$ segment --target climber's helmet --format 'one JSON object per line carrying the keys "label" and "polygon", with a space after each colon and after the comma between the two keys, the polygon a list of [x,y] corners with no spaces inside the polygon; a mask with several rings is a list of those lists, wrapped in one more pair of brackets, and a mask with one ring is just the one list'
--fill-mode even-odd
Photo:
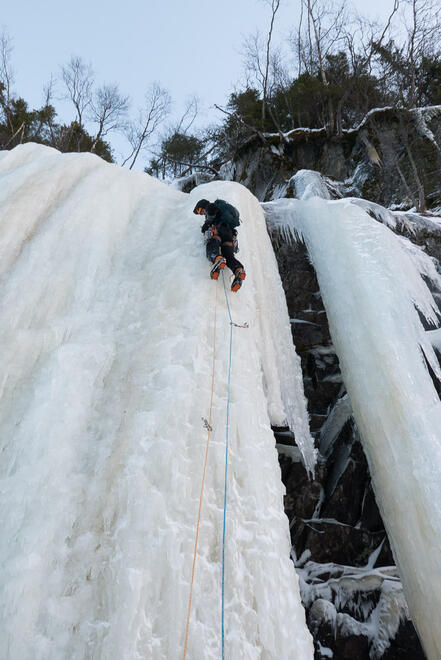
{"label": "climber's helmet", "polygon": [[200,215],[206,215],[207,209],[210,204],[209,200],[204,199],[200,199],[197,203],[194,209],[193,208],[193,213]]}

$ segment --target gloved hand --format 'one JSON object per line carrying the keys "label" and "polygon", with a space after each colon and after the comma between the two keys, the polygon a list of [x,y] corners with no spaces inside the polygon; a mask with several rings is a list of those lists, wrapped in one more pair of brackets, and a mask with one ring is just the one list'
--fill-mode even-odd
{"label": "gloved hand", "polygon": [[204,233],[207,231],[210,225],[211,224],[206,221],[202,226],[201,228],[201,232]]}

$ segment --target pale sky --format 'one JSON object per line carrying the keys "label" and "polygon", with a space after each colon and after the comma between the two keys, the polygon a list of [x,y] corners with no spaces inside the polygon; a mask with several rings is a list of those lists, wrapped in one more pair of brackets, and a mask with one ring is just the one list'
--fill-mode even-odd
{"label": "pale sky", "polygon": [[[219,115],[213,109],[214,104],[224,105],[242,75],[241,47],[245,36],[259,29],[264,32],[268,30],[270,11],[262,0],[122,0],[78,0],[69,3],[58,0],[23,0],[19,3],[2,3],[1,23],[13,40],[14,49],[12,57],[16,80],[15,91],[33,107],[41,106],[43,95],[42,89],[52,75],[59,76],[61,65],[66,64],[72,55],[77,55],[93,66],[98,84],[118,82],[121,92],[130,96],[133,113],[141,101],[150,82],[157,81],[171,93],[176,118],[182,112],[186,98],[195,94],[200,97],[205,113],[201,118],[201,123],[215,120]],[[297,19],[300,0],[282,0],[275,29],[275,39],[280,41],[286,38]],[[394,0],[369,0],[369,17],[383,19],[388,14]],[[56,101],[55,106],[64,122],[73,119],[74,113],[71,107]],[[125,148],[125,139],[111,139],[117,161]],[[356,0],[353,4],[366,14],[364,0]],[[63,91],[60,83],[59,94]]]}

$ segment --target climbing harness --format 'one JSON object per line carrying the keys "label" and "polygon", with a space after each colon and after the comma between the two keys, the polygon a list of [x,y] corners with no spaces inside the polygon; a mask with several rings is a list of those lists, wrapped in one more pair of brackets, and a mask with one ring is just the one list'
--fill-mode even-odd
{"label": "climbing harness", "polygon": [[[223,516],[222,539],[222,597],[221,610],[222,660],[225,660],[225,559],[226,537],[227,491],[228,469],[229,429],[230,396],[231,382],[233,331],[233,327],[249,329],[248,323],[240,324],[233,322],[225,282],[224,274],[221,270],[224,291],[230,326],[229,345],[228,378],[226,412],[226,437],[225,460]],[[212,413],[214,390],[215,362],[216,352],[216,328],[218,289],[216,281],[216,295],[214,313],[213,350],[209,418],[201,417],[203,428],[207,430],[207,438],[204,461],[195,539],[192,571],[187,616],[183,660],[186,660],[188,647],[189,627],[195,570],[202,504],[205,484],[210,436],[213,430],[212,423]]]}

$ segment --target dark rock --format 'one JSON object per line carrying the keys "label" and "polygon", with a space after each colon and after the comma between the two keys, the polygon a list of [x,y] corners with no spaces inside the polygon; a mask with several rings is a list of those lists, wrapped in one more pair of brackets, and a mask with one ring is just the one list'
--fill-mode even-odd
{"label": "dark rock", "polygon": [[[345,132],[340,136],[327,136],[325,130],[311,132],[300,128],[290,132],[283,138],[275,134],[263,140],[257,135],[248,139],[238,152],[235,162],[235,180],[246,184],[261,201],[273,199],[276,186],[286,185],[283,196],[292,196],[293,192],[289,180],[300,169],[314,170],[339,182],[345,182],[344,186],[335,186],[337,196],[362,197],[389,207],[393,204],[410,208],[418,204],[417,190],[420,182],[424,189],[427,207],[434,208],[441,205],[441,189],[439,185],[439,172],[441,168],[441,112],[435,109],[382,108],[371,112],[358,128]],[[413,163],[415,163],[419,181],[415,177]]]}
{"label": "dark rock", "polygon": [[367,637],[362,635],[351,635],[346,637],[341,636],[336,638],[335,648],[333,660],[369,660],[369,643]]}
{"label": "dark rock", "polygon": [[281,457],[282,478],[286,486],[285,505],[285,510],[290,522],[296,518],[303,518],[307,519],[312,517],[321,497],[322,491],[322,487],[318,479],[310,481],[302,463],[293,463],[288,457]]}
{"label": "dark rock", "polygon": [[351,566],[365,566],[373,550],[378,547],[385,537],[385,533],[372,533],[337,522],[317,521],[299,518],[291,529],[292,542],[299,556],[306,550],[310,550],[310,560],[319,563],[333,563]]}
{"label": "dark rock", "polygon": [[369,531],[373,532],[380,531],[384,529],[381,517],[370,482],[365,487],[365,494],[363,500],[360,522],[363,527]]}
{"label": "dark rock", "polygon": [[351,452],[345,469],[340,480],[330,494],[329,487],[333,485],[334,467],[334,457],[338,453],[339,445],[346,442],[345,433],[351,433],[344,428],[328,461],[325,483],[325,492],[328,497],[321,510],[320,515],[325,518],[334,518],[343,523],[353,526],[357,524],[361,516],[365,490],[365,484],[368,477],[368,467],[361,446],[358,442],[350,448]]}
{"label": "dark rock", "polygon": [[401,622],[398,632],[390,646],[385,652],[382,657],[382,660],[426,660],[426,656],[421,646],[418,636],[412,623],[409,619]]}

